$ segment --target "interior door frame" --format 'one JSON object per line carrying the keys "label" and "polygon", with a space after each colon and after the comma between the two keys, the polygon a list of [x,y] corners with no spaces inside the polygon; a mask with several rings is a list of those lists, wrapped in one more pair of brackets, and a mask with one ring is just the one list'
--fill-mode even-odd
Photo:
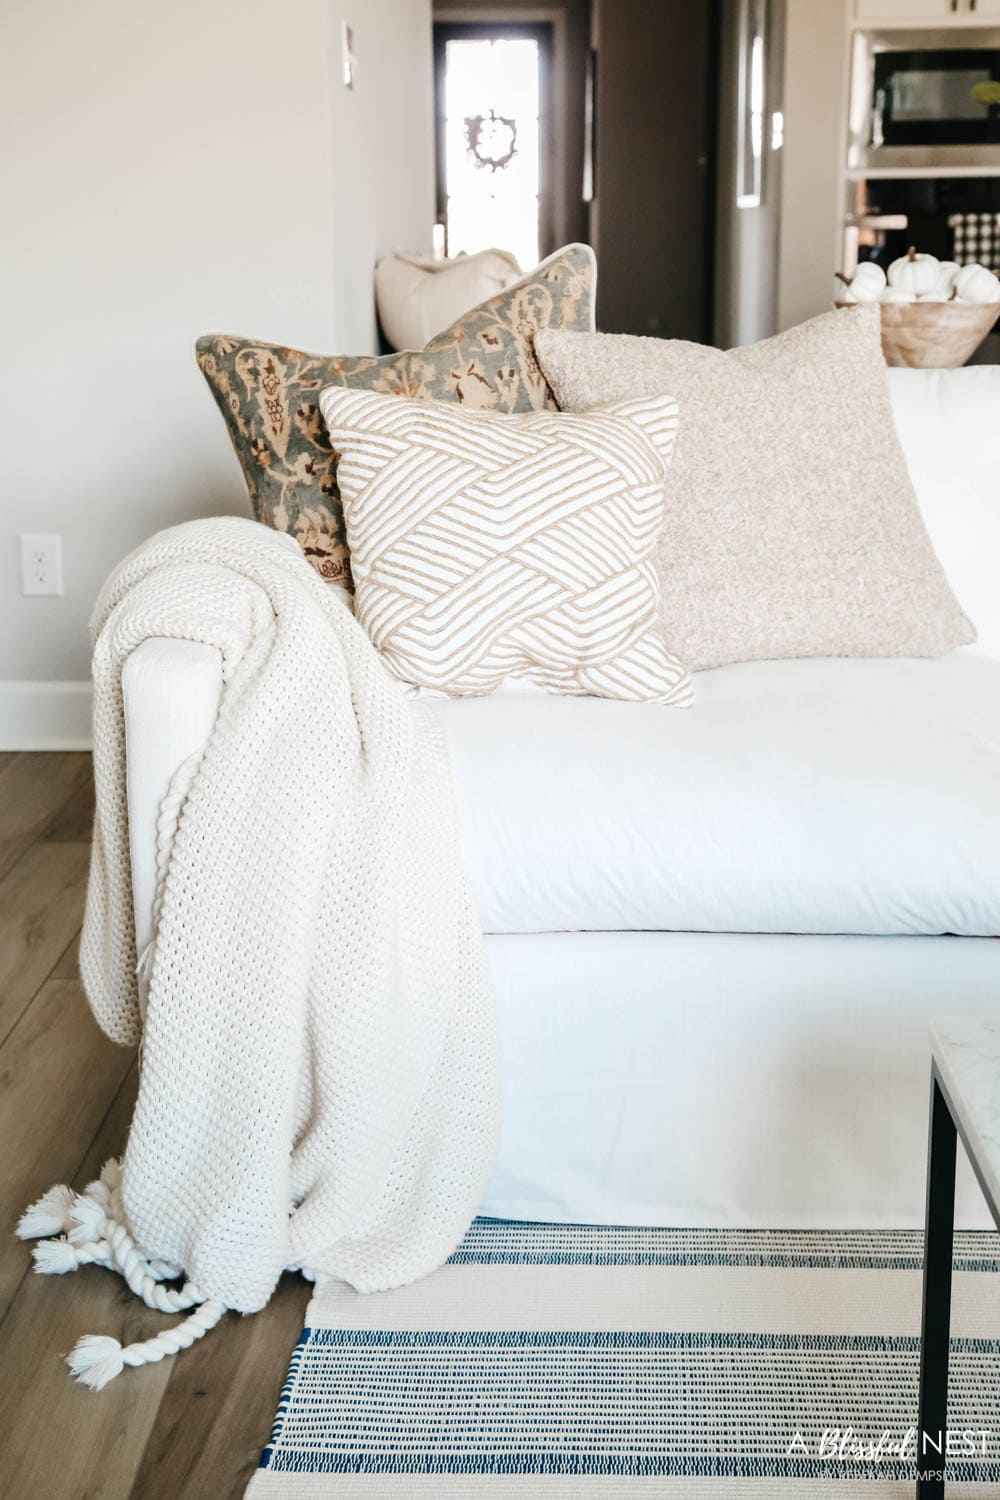
{"label": "interior door frame", "polygon": [[556,42],[555,15],[522,20],[493,20],[478,10],[475,19],[450,19],[450,12],[441,20],[435,12],[433,31],[435,129],[435,199],[437,220],[446,226],[446,254],[452,253],[447,241],[447,211],[444,104],[446,47],[450,40],[496,38],[533,40],[538,44],[540,149],[539,162],[539,258],[543,259],[555,249],[553,178],[555,147],[553,92]]}

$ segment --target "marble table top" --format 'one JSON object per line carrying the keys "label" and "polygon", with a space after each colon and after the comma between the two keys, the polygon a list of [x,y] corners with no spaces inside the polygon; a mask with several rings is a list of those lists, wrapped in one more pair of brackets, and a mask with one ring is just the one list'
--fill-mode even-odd
{"label": "marble table top", "polygon": [[1000,1228],[1000,1007],[995,1018],[939,1018],[932,1021],[930,1031],[932,1053],[965,1143],[979,1176],[992,1212]]}

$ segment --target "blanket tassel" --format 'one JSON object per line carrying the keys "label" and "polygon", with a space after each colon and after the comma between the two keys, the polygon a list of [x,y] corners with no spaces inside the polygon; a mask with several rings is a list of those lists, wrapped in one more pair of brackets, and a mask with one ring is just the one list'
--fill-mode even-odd
{"label": "blanket tassel", "polygon": [[151,1339],[125,1346],[111,1336],[82,1336],[66,1360],[77,1381],[94,1389],[100,1389],[121,1373],[125,1366],[135,1367],[156,1362],[189,1347],[217,1324],[227,1310],[224,1304],[216,1299],[207,1299],[193,1313],[174,1328],[161,1332]]}
{"label": "blanket tassel", "polygon": [[62,1234],[68,1226],[70,1209],[74,1199],[74,1192],[67,1186],[60,1184],[55,1186],[27,1209],[18,1222],[16,1233],[19,1238],[25,1239]]}
{"label": "blanket tassel", "polygon": [[126,1226],[121,1199],[121,1165],[113,1160],[106,1163],[99,1178],[79,1194],[60,1184],[26,1210],[16,1229],[20,1238],[42,1238],[33,1251],[36,1272],[42,1274],[65,1274],[92,1263],[115,1271],[147,1306],[169,1314],[194,1309],[181,1323],[147,1340],[124,1346],[111,1336],[83,1336],[66,1360],[79,1382],[99,1390],[126,1368],[156,1362],[189,1347],[218,1323],[227,1309],[218,1299],[204,1297],[192,1281],[178,1288],[161,1284],[179,1278],[179,1269],[166,1262],[146,1259],[136,1246]]}

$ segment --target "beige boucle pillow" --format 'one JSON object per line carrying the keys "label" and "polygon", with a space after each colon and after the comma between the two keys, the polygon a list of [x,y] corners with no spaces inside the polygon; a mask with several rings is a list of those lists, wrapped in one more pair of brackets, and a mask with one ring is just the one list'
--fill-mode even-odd
{"label": "beige boucle pillow", "polygon": [[328,385],[319,400],[338,462],[338,479],[354,573],[356,615],[391,670],[406,683],[456,696],[488,695],[508,676],[524,677],[553,692],[686,705],[691,702],[691,679],[664,642],[656,620],[657,575],[652,555],[663,516],[663,480],[675,441],[678,408],[670,397],[641,398],[580,416],[544,411],[503,416]]}
{"label": "beige boucle pillow", "polygon": [[668,392],[679,401],[681,420],[674,460],[667,480],[665,520],[658,543],[661,623],[671,646],[692,670],[753,659],[816,656],[938,656],[976,637],[951,591],[923,524],[893,421],[877,306],[830,312],[759,344],[725,352],[696,344],[630,336],[539,331],[534,342],[539,361],[562,409],[581,412],[597,404]]}

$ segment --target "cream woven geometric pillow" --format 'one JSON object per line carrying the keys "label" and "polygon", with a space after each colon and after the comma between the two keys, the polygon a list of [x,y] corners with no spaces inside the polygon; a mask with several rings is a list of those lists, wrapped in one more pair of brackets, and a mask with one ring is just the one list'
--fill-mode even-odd
{"label": "cream woven geometric pillow", "polygon": [[667,649],[656,622],[657,577],[651,554],[663,519],[663,483],[677,428],[677,406],[670,397],[640,398],[581,415],[540,412],[500,415],[329,386],[319,396],[332,447],[339,457],[338,477],[354,574],[356,616],[397,677],[456,697],[489,695],[508,676],[524,677],[554,692],[688,705],[693,694],[686,670]]}

